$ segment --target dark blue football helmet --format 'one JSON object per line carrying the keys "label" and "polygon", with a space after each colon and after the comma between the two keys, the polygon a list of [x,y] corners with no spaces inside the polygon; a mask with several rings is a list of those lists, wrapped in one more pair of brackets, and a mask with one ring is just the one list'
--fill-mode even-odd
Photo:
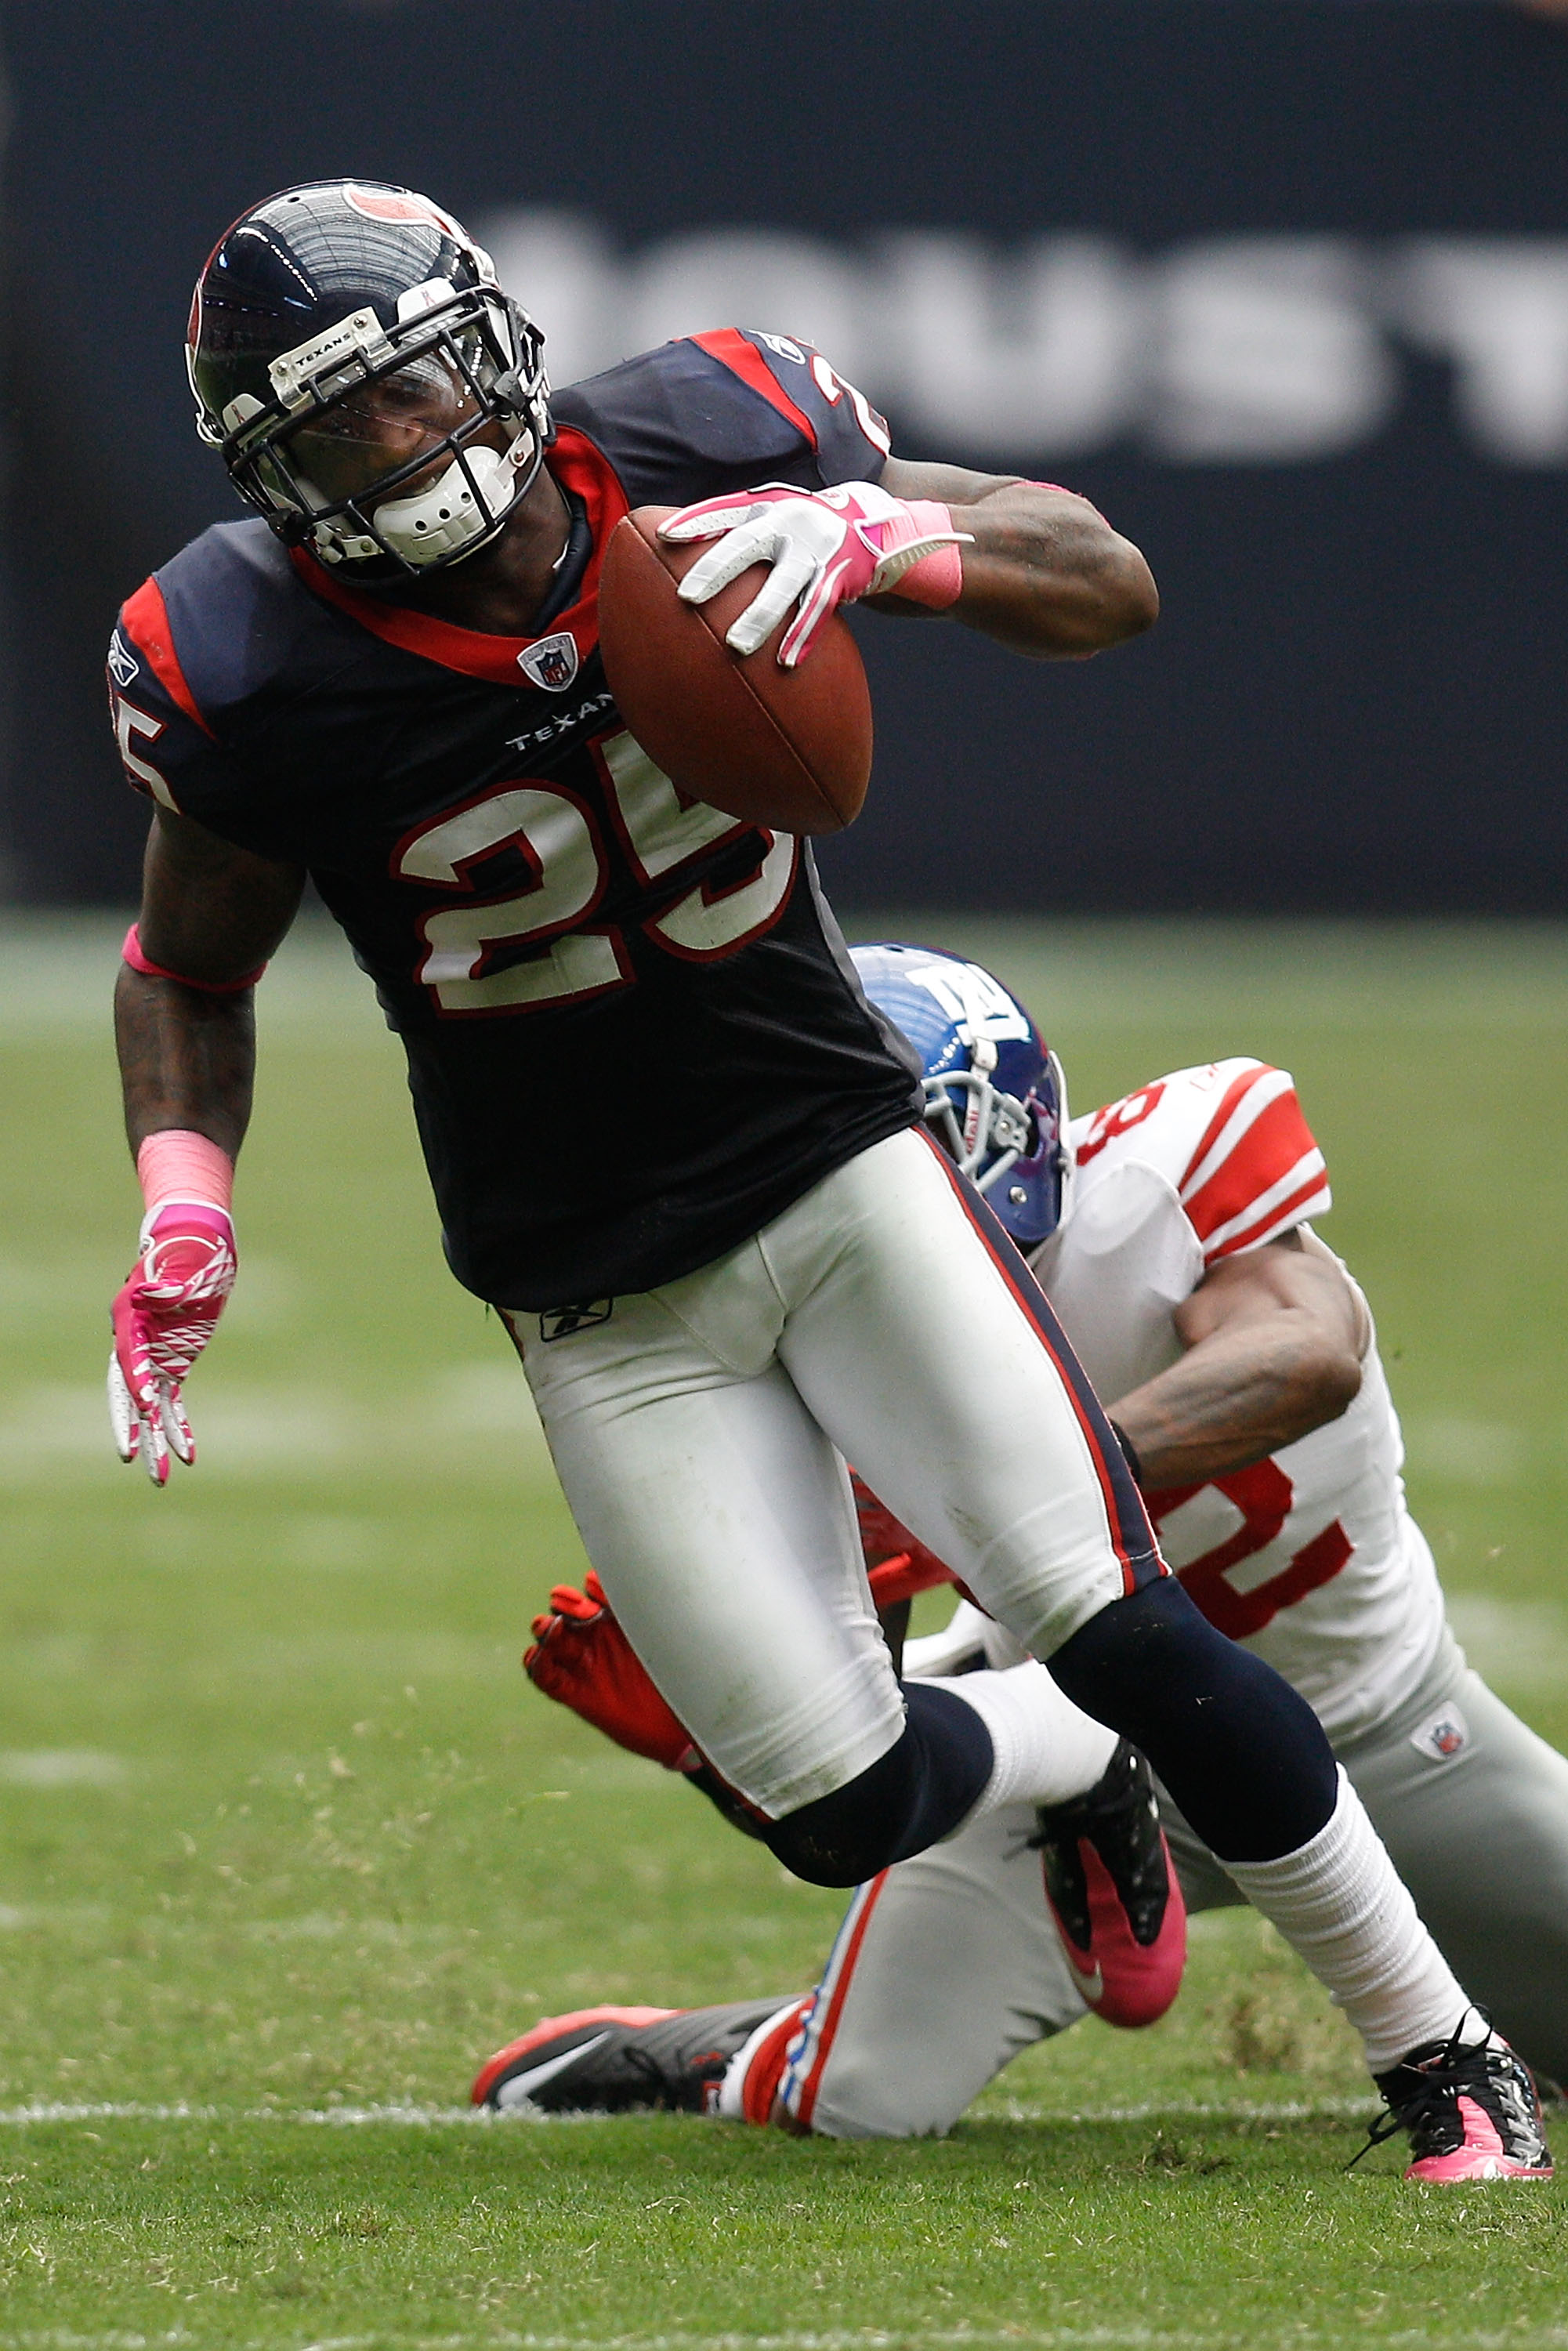
{"label": "dark blue football helmet", "polygon": [[1030,1250],[1047,1238],[1063,1218],[1071,1161],[1065,1144],[1068,1113],[1064,1074],[1025,1008],[983,967],[944,952],[902,944],[885,943],[852,947],[852,957],[868,998],[909,1040],[920,1057],[928,1124],[1019,1247]]}
{"label": "dark blue football helmet", "polygon": [[196,283],[186,343],[199,437],[220,451],[236,489],[285,539],[369,581],[411,578],[464,559],[492,538],[537,475],[551,435],[541,331],[498,287],[490,258],[450,215],[421,194],[379,183],[331,180],[290,188],[246,212],[220,239]]}

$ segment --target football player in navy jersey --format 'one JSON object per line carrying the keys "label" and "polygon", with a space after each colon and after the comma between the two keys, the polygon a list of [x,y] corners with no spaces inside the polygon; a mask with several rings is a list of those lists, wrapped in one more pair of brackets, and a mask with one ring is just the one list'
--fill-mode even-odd
{"label": "football player in navy jersey", "polygon": [[1166,1571],[1116,1438],[1005,1229],[925,1133],[915,1057],[861,990],[801,843],[681,799],[619,721],[597,652],[598,574],[609,530],[632,506],[675,506],[671,534],[713,540],[682,588],[697,601],[759,559],[769,577],[729,638],[746,653],[793,611],[779,658],[800,661],[836,602],[952,616],[1029,654],[1086,656],[1148,626],[1156,599],[1144,559],[1083,500],[1046,486],[891,459],[883,421],[822,357],[787,335],[727,329],[674,341],[550,398],[539,335],[457,222],[407,190],[334,181],[283,191],[227,230],[200,276],[187,340],[199,426],[256,517],[208,530],[127,601],[109,653],[115,727],[130,778],[157,804],[116,1004],[129,1128],[147,1206],[139,1263],[115,1301],[110,1401],[120,1448],[162,1480],[194,1451],[180,1391],[235,1280],[231,1181],[251,1102],[253,987],[313,878],[405,1045],[415,1113],[454,1272],[507,1318],[583,1541],[620,1621],[665,1699],[790,1869],[845,1886],[1051,1781],[1049,1730],[1016,1679],[897,1681],[870,1601],[844,1457],[1079,1702],[1146,1752],[1191,1823],[1345,2002],[1378,2073],[1478,2027],[1305,1705],[1273,1672],[1213,1632]]}

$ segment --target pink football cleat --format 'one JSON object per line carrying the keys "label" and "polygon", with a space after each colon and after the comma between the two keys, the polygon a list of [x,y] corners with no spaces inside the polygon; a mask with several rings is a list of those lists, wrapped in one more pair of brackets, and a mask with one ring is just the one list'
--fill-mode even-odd
{"label": "pink football cleat", "polygon": [[1534,2083],[1529,2070],[1508,2045],[1492,2035],[1466,2046],[1459,2043],[1469,2011],[1447,2043],[1432,2042],[1414,2051],[1401,2064],[1375,2077],[1389,2111],[1373,2122],[1363,2154],[1404,2127],[1410,2135],[1412,2158],[1405,2178],[1438,2184],[1551,2179],[1553,2169]]}
{"label": "pink football cleat", "polygon": [[1040,1809],[1034,1844],[1041,1852],[1046,1892],[1063,1951],[1083,1999],[1107,2023],[1137,2029],[1155,2022],[1168,2011],[1179,1989],[1186,1958],[1186,1907],[1163,1834],[1147,1765],[1134,1749],[1123,1740],[1100,1782],[1085,1794],[1062,1804]]}

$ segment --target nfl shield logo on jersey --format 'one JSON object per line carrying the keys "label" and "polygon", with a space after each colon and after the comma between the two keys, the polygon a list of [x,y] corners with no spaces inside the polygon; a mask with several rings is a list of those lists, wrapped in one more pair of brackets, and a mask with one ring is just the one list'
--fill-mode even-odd
{"label": "nfl shield logo on jersey", "polygon": [[1460,1709],[1450,1703],[1432,1713],[1411,1735],[1411,1744],[1436,1761],[1446,1761],[1459,1754],[1469,1743],[1469,1726]]}
{"label": "nfl shield logo on jersey", "polygon": [[551,693],[560,693],[570,685],[578,674],[579,659],[577,645],[571,632],[561,631],[539,640],[517,656],[518,665],[534,684]]}

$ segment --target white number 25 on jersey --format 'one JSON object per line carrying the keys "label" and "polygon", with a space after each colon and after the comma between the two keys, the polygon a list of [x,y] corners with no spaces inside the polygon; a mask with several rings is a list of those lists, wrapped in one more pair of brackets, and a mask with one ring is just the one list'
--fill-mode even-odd
{"label": "white number 25 on jersey", "polygon": [[[616,927],[585,927],[611,878],[608,857],[593,813],[576,795],[558,785],[522,779],[500,785],[404,840],[395,855],[396,872],[466,896],[423,919],[420,927],[427,950],[416,975],[445,1014],[481,1013],[552,1007],[632,984],[634,977],[622,936]],[[747,825],[700,803],[686,804],[629,733],[621,732],[596,747],[622,843],[639,882],[647,886]],[[799,850],[793,837],[765,832],[766,852],[754,872],[719,893],[701,883],[643,928],[654,944],[677,957],[701,961],[730,955],[770,926],[787,900]],[[507,846],[517,849],[535,878],[525,891],[498,901],[476,901],[468,873],[477,862]],[[497,950],[527,946],[548,949],[498,970],[486,969]]]}

